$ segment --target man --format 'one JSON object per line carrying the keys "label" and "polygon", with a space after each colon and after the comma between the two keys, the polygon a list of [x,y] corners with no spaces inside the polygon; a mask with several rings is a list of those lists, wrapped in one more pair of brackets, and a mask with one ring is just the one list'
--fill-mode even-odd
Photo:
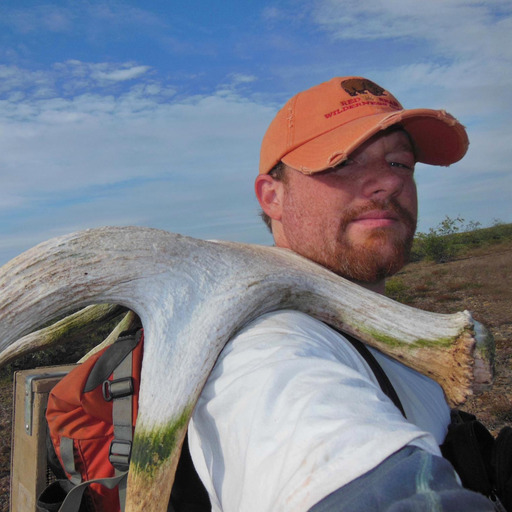
{"label": "man", "polygon": [[[289,310],[264,315],[237,334],[224,349],[197,404],[189,431],[190,450],[198,473],[207,488],[214,511],[253,511],[494,510],[484,497],[461,489],[451,465],[440,456],[439,446],[443,441],[451,416],[440,387],[428,378],[372,350],[396,392],[406,417],[384,391],[367,361],[343,335],[307,315]],[[255,188],[266,221],[272,231],[276,245],[298,253],[367,288],[383,294],[385,278],[395,273],[407,262],[418,215],[414,168],[416,161],[446,166],[464,157],[468,144],[465,130],[454,118],[442,111],[404,109],[390,93],[367,79],[356,77],[335,78],[303,92],[290,99],[270,125],[262,143],[260,169]]]}

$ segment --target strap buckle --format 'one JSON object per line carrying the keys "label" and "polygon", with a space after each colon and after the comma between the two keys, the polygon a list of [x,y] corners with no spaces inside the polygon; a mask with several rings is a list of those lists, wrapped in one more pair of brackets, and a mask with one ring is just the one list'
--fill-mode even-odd
{"label": "strap buckle", "polygon": [[109,451],[109,460],[114,468],[120,471],[128,471],[129,465],[131,454],[132,442],[128,441],[118,440],[114,439],[111,443]]}
{"label": "strap buckle", "polygon": [[133,379],[130,375],[129,377],[122,378],[110,381],[111,380],[104,380],[102,388],[103,396],[106,401],[109,402],[115,399],[126,397],[134,394],[134,386]]}

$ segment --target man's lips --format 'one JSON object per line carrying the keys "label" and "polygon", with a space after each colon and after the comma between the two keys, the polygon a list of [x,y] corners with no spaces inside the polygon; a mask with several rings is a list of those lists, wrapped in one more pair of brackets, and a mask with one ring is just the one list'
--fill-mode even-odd
{"label": "man's lips", "polygon": [[373,210],[357,215],[351,222],[355,224],[367,227],[385,227],[390,226],[400,220],[400,216],[396,213],[392,211],[388,210]]}

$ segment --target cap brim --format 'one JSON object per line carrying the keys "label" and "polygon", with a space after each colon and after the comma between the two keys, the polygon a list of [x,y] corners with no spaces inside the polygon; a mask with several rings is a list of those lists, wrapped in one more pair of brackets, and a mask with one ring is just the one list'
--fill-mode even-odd
{"label": "cap brim", "polygon": [[433,165],[447,166],[460,160],[466,153],[469,143],[465,129],[454,117],[442,110],[418,109],[396,111],[391,113],[380,113],[362,117],[337,127],[303,144],[282,157],[282,161],[287,165],[306,174],[316,173],[333,167],[344,161],[360,145],[378,132],[397,124],[402,125],[413,141],[417,161]]}

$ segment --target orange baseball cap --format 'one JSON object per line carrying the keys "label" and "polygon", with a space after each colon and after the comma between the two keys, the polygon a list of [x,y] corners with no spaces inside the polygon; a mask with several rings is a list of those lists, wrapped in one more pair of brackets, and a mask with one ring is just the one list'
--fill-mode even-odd
{"label": "orange baseball cap", "polygon": [[465,128],[452,116],[443,110],[419,109],[405,110],[391,93],[369,80],[361,77],[337,77],[299,93],[291,98],[278,113],[270,125],[263,139],[260,156],[260,174],[266,174],[281,160],[289,166],[306,174],[311,174],[333,167],[347,159],[351,152],[376,133],[399,123],[409,134],[414,144],[417,161],[434,165],[449,165],[461,159],[466,153],[469,143]]}

